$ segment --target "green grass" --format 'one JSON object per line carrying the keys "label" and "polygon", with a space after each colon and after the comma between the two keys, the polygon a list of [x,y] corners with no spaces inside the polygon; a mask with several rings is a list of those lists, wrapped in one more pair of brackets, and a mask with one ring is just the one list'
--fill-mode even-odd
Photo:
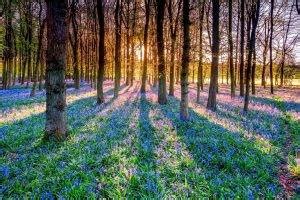
{"label": "green grass", "polygon": [[[281,147],[277,143],[262,139],[246,138],[243,131],[233,132],[190,109],[191,122],[181,122],[178,115],[179,111],[179,101],[175,98],[169,98],[168,104],[163,106],[151,101],[144,96],[136,98],[129,94],[124,101],[113,100],[106,105],[101,107],[95,105],[95,96],[91,95],[74,101],[68,105],[68,123],[70,135],[67,141],[60,143],[42,142],[45,117],[45,113],[33,114],[26,117],[0,124],[0,132],[3,138],[0,143],[1,183],[1,197],[56,198],[81,198],[86,197],[95,198],[99,197],[112,198],[164,198],[168,197],[187,198],[235,198],[239,199],[260,198],[274,198],[282,191],[277,178]],[[16,108],[23,109],[29,106],[33,107],[44,102],[44,97],[40,97],[34,100],[25,99],[12,102],[0,102],[8,110]]]}

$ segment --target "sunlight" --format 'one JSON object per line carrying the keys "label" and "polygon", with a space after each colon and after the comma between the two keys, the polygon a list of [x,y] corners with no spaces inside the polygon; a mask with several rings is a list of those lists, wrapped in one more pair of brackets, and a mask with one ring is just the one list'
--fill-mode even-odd
{"label": "sunlight", "polygon": [[144,50],[144,46],[142,45],[140,45],[136,47],[135,50],[136,56],[139,61],[143,60]]}

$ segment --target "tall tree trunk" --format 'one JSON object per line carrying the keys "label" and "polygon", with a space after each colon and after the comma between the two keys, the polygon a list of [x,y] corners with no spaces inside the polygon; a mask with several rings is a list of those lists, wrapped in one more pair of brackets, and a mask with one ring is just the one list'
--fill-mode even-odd
{"label": "tall tree trunk", "polygon": [[[79,89],[80,85],[79,69],[78,64],[78,24],[76,17],[76,15],[78,11],[77,7],[78,7],[79,0],[72,0],[71,6],[71,17],[72,31],[73,33],[70,37],[70,42],[72,47],[73,59],[73,64],[74,74],[73,76],[75,89]],[[73,35],[73,38],[72,36]]]}
{"label": "tall tree trunk", "polygon": [[4,59],[3,68],[3,89],[7,89],[10,87],[11,75],[11,70],[13,66],[13,35],[12,16],[13,16],[12,11],[12,2],[9,0],[4,0],[5,23],[5,27],[4,50],[3,55]]}
{"label": "tall tree trunk", "polygon": [[256,49],[255,45],[256,46],[254,43],[253,54],[253,61],[251,73],[251,87],[252,95],[255,95],[255,81],[256,65],[256,52],[255,47]]}
{"label": "tall tree trunk", "polygon": [[266,65],[267,65],[266,63],[268,47],[269,39],[270,36],[269,35],[270,32],[269,23],[267,20],[268,19],[265,19],[264,26],[264,42],[263,53],[262,57],[263,56],[262,73],[261,85],[265,88],[266,86],[266,80],[265,76],[266,70]]}
{"label": "tall tree trunk", "polygon": [[165,104],[167,103],[166,90],[166,71],[165,66],[164,47],[164,17],[165,5],[166,1],[164,0],[156,0],[157,6],[157,14],[156,18],[157,32],[157,42],[158,64],[158,80],[159,84],[158,93],[158,103],[161,104]]}
{"label": "tall tree trunk", "polygon": [[270,84],[271,84],[270,86],[271,94],[274,94],[273,81],[273,59],[272,50],[273,34],[273,30],[274,28],[273,23],[274,1],[275,0],[271,0],[271,11],[270,16],[271,14],[270,19],[270,37],[269,46],[270,56],[269,54],[270,58]]}
{"label": "tall tree trunk", "polygon": [[97,87],[97,103],[100,104],[104,102],[103,85],[104,78],[105,62],[105,21],[104,17],[103,0],[97,0],[97,6],[99,25],[99,44],[98,48],[99,48],[98,54],[99,53],[98,64],[98,68]]}
{"label": "tall tree trunk", "polygon": [[251,71],[252,63],[252,57],[254,50],[255,46],[255,42],[256,30],[258,22],[260,6],[260,0],[252,0],[251,11],[251,16],[249,20],[248,18],[249,22],[251,19],[252,23],[252,28],[251,33],[249,38],[248,36],[247,48],[248,52],[247,59],[246,80],[246,92],[244,102],[244,111],[247,112],[248,110],[249,100],[250,80]]}
{"label": "tall tree trunk", "polygon": [[280,85],[282,88],[284,81],[284,70],[285,60],[287,48],[286,48],[288,36],[289,34],[290,25],[292,17],[293,6],[292,4],[289,16],[289,18],[286,31],[285,36],[283,42],[282,56],[280,66]]}
{"label": "tall tree trunk", "polygon": [[68,0],[46,0],[47,8],[47,54],[46,79],[46,116],[45,135],[45,139],[63,140],[67,137],[66,110],[66,87],[65,80],[66,58],[67,34],[67,22],[66,18],[67,16]]}
{"label": "tall tree trunk", "polygon": [[203,90],[203,27],[204,15],[205,5],[205,1],[204,1],[201,3],[199,3],[202,1],[198,1],[200,2],[198,3],[201,4],[201,8],[200,9],[200,4],[199,7],[199,14],[200,18],[199,23],[200,34],[199,45],[199,61],[198,66],[197,83],[197,103],[201,102],[200,101],[200,90]]}
{"label": "tall tree trunk", "polygon": [[127,44],[126,47],[126,85],[129,85],[130,81],[130,32],[129,34],[130,27],[129,29],[130,25],[130,0],[126,0],[127,9],[126,14],[126,44]]}
{"label": "tall tree trunk", "polygon": [[132,30],[131,41],[131,57],[130,74],[130,84],[132,87],[135,76],[135,40],[134,42],[135,37],[135,33],[136,19],[137,5],[137,1],[135,0],[133,2],[133,19],[131,30]]}
{"label": "tall tree trunk", "polygon": [[189,7],[189,0],[183,0],[183,7],[182,12],[183,18],[182,22],[183,28],[183,47],[182,60],[181,81],[181,92],[180,113],[180,119],[185,121],[189,119],[188,106],[188,92],[189,94],[188,88],[189,82],[188,84],[189,68],[189,63],[190,55],[189,57],[190,49],[190,36],[189,34],[190,30]]}
{"label": "tall tree trunk", "polygon": [[239,80],[240,88],[240,96],[244,96],[244,49],[245,25],[245,1],[241,0],[241,21],[241,29],[240,46],[240,82]]}
{"label": "tall tree trunk", "polygon": [[28,1],[27,4],[27,8],[26,12],[27,18],[26,16],[27,36],[27,42],[26,40],[27,48],[27,83],[26,87],[28,87],[30,82],[31,82],[32,76],[32,48],[33,30],[32,13],[31,5],[32,7],[31,1]]}
{"label": "tall tree trunk", "polygon": [[212,24],[212,56],[211,73],[209,91],[208,101],[207,104],[207,108],[213,111],[217,110],[216,109],[216,97],[218,85],[218,73],[219,53],[220,40],[219,25],[219,19],[220,5],[219,0],[212,0],[212,15],[213,19]]}
{"label": "tall tree trunk", "polygon": [[119,92],[120,88],[121,72],[121,7],[120,0],[117,0],[116,4],[115,15],[115,38],[116,36],[115,43],[115,68],[114,87],[114,96],[115,98],[118,97]]}
{"label": "tall tree trunk", "polygon": [[229,16],[228,23],[229,21],[228,28],[228,34],[229,52],[229,65],[230,77],[231,93],[231,97],[234,97],[235,95],[235,81],[234,74],[233,57],[233,46],[232,29],[232,0],[229,0],[228,3],[228,12]]}
{"label": "tall tree trunk", "polygon": [[149,26],[150,8],[150,0],[145,0],[144,4],[145,4],[146,11],[145,16],[146,14],[145,19],[144,36],[143,40],[144,46],[144,56],[143,61],[142,78],[141,93],[145,93],[146,91],[146,87],[147,73],[148,53],[148,30]]}
{"label": "tall tree trunk", "polygon": [[237,81],[239,77],[238,68],[238,52],[239,46],[238,44],[239,40],[239,36],[240,30],[239,32],[240,26],[240,13],[239,4],[240,6],[239,0],[237,2],[238,6],[238,10],[237,25],[236,41],[235,45],[236,43],[235,52],[235,68],[234,72],[235,71],[234,79],[235,89],[237,85]]}
{"label": "tall tree trunk", "polygon": [[172,1],[169,1],[168,8],[168,13],[170,26],[171,44],[171,49],[170,53],[171,57],[170,64],[170,79],[169,94],[170,96],[174,96],[174,92],[175,74],[175,44],[177,36],[178,23],[182,0],[179,0],[178,5],[178,9],[176,17],[173,19]]}
{"label": "tall tree trunk", "polygon": [[35,68],[33,74],[33,84],[30,96],[32,97],[35,96],[37,82],[38,80],[39,71],[40,61],[41,54],[42,42],[44,29],[45,23],[46,22],[42,20],[42,4],[41,0],[39,0],[39,23],[40,27],[39,30],[38,43],[38,47],[37,51],[36,58]]}

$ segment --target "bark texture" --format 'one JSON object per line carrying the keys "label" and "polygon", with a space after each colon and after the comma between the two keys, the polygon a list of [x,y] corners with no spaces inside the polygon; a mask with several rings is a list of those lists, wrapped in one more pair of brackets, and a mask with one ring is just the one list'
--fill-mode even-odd
{"label": "bark texture", "polygon": [[190,32],[189,34],[190,29],[189,10],[189,0],[183,0],[183,13],[182,11],[183,18],[182,22],[183,28],[183,47],[182,60],[181,81],[181,92],[180,113],[180,119],[185,121],[189,119],[188,106],[188,92],[189,94],[188,88],[189,82],[188,84],[189,68],[189,62],[190,42]]}
{"label": "bark texture", "polygon": [[46,0],[47,8],[47,45],[46,68],[46,116],[45,137],[46,139],[63,140],[67,137],[66,112],[66,87],[65,80],[66,58],[67,30],[67,21],[66,21],[68,2],[67,0]]}
{"label": "bark texture", "polygon": [[158,103],[161,104],[165,104],[167,103],[166,90],[166,72],[165,65],[164,46],[164,28],[163,24],[164,22],[164,18],[165,4],[166,4],[165,0],[157,0],[157,14],[156,18],[157,28],[157,43],[158,63],[158,85],[159,83],[158,90]]}
{"label": "bark texture", "polygon": [[216,97],[218,85],[218,72],[219,52],[220,40],[219,23],[219,19],[220,5],[219,0],[212,0],[212,15],[213,19],[212,24],[212,56],[211,73],[209,91],[208,101],[207,104],[207,108],[213,111],[217,110],[216,109]]}

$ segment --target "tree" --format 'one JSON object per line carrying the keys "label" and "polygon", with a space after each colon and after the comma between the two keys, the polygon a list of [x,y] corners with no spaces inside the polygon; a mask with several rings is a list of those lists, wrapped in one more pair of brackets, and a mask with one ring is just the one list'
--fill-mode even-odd
{"label": "tree", "polygon": [[114,92],[114,97],[116,98],[118,95],[120,89],[121,71],[121,47],[120,49],[121,43],[121,15],[120,0],[116,0],[115,18],[115,58],[115,67]]}
{"label": "tree", "polygon": [[157,5],[156,6],[157,9],[156,14],[157,35],[157,43],[158,63],[158,80],[159,84],[158,89],[158,100],[159,104],[165,104],[167,103],[166,90],[166,78],[165,67],[164,48],[164,28],[163,24],[164,20],[165,2],[165,0],[156,0]]}
{"label": "tree", "polygon": [[135,36],[136,20],[137,4],[138,3],[137,0],[133,0],[133,10],[132,23],[131,32],[132,30],[131,39],[131,57],[130,74],[130,84],[132,87],[134,78],[135,70],[135,40],[134,42]]}
{"label": "tree", "polygon": [[42,20],[42,4],[41,0],[39,0],[39,30],[38,43],[38,47],[37,51],[36,56],[35,68],[33,72],[33,85],[30,96],[32,97],[35,96],[36,87],[38,79],[39,73],[39,66],[41,65],[40,63],[42,44],[43,34],[44,32],[45,22],[46,21]]}
{"label": "tree", "polygon": [[177,36],[178,25],[179,17],[181,6],[182,0],[177,1],[178,7],[177,14],[174,20],[173,17],[173,12],[172,7],[173,3],[171,3],[176,1],[169,0],[168,3],[168,12],[170,28],[171,44],[171,48],[170,53],[171,57],[170,64],[170,79],[169,94],[170,96],[174,96],[174,92],[175,74],[175,44]]}
{"label": "tree", "polygon": [[67,14],[68,0],[46,0],[47,10],[47,41],[46,74],[46,118],[45,135],[45,139],[63,140],[67,137],[66,110],[66,87],[65,80],[66,58],[67,30],[67,19],[66,21]]}
{"label": "tree", "polygon": [[271,94],[274,94],[273,81],[273,60],[272,49],[273,35],[274,27],[273,23],[274,24],[273,20],[274,4],[274,0],[271,0],[271,4],[270,19],[270,35],[269,48],[270,54],[269,52],[270,60],[270,81],[271,87],[270,85],[271,90]]}
{"label": "tree", "polygon": [[183,28],[183,45],[182,60],[181,81],[181,92],[180,113],[180,119],[184,120],[188,120],[189,119],[188,106],[188,92],[189,94],[188,87],[189,66],[190,40],[190,34],[189,36],[190,28],[190,23],[189,14],[190,10],[189,5],[189,0],[183,0],[183,8],[182,12],[183,18],[182,22]]}
{"label": "tree", "polygon": [[269,23],[267,19],[265,19],[264,24],[264,33],[263,50],[263,56],[262,73],[262,77],[261,84],[265,89],[266,85],[266,80],[265,76],[266,72],[266,68],[267,64],[266,63],[268,47],[269,45],[268,46],[270,35],[269,37],[270,33]]}
{"label": "tree", "polygon": [[9,0],[4,0],[4,4],[5,18],[5,39],[4,44],[5,48],[3,54],[4,59],[3,68],[3,89],[7,89],[10,87],[11,75],[11,70],[13,62],[13,36],[12,17],[13,15],[11,7],[12,7],[12,2]]}
{"label": "tree", "polygon": [[97,0],[97,10],[98,14],[99,32],[99,44],[98,48],[99,48],[98,54],[99,53],[98,64],[98,68],[97,87],[97,103],[100,104],[104,102],[103,85],[104,76],[105,60],[105,22],[104,17],[103,0]]}
{"label": "tree", "polygon": [[241,27],[240,46],[240,82],[239,80],[240,88],[240,96],[244,96],[244,49],[245,25],[245,6],[245,1],[241,0],[241,15],[240,13],[241,20],[240,18],[241,25],[240,29]]}
{"label": "tree", "polygon": [[230,75],[231,93],[231,97],[234,97],[235,95],[235,81],[234,74],[233,57],[233,46],[232,29],[232,0],[228,0],[228,32],[228,36],[229,54],[229,61]]}
{"label": "tree", "polygon": [[218,84],[218,72],[219,52],[220,41],[219,28],[219,19],[220,5],[219,0],[212,0],[212,19],[213,17],[212,26],[212,55],[211,72],[208,101],[207,104],[207,108],[213,111],[217,110],[216,109],[216,96]]}
{"label": "tree", "polygon": [[[73,56],[72,58],[73,60],[74,76],[73,75],[75,89],[79,89],[80,85],[80,81],[78,63],[78,23],[76,17],[76,15],[78,11],[78,6],[79,0],[72,0],[70,8],[72,30],[73,34],[72,35],[70,33],[70,43],[72,47]],[[72,36],[73,35],[73,38]]]}
{"label": "tree", "polygon": [[[250,79],[252,64],[252,57],[254,52],[255,44],[256,29],[257,27],[259,16],[260,4],[260,0],[252,0],[251,10],[250,12],[248,21],[249,25],[250,25],[252,21],[252,29],[250,35],[248,36],[251,36],[247,38],[248,42],[247,40],[247,60],[246,79],[246,90],[244,102],[244,111],[246,112],[248,111],[249,99],[250,83]],[[250,28],[249,31],[250,33]]]}
{"label": "tree", "polygon": [[197,84],[197,101],[199,104],[200,100],[200,90],[203,90],[203,28],[204,14],[205,6],[205,2],[204,0],[201,4],[200,2],[202,2],[199,0],[199,14],[200,18],[199,23],[200,34],[199,43],[199,61],[198,65]]}
{"label": "tree", "polygon": [[144,1],[145,7],[145,19],[144,36],[143,40],[144,46],[144,54],[143,63],[142,78],[141,93],[145,93],[146,91],[146,86],[147,74],[148,52],[148,30],[149,26],[150,10],[150,0],[146,0]]}
{"label": "tree", "polygon": [[284,71],[285,59],[287,52],[287,44],[288,36],[290,28],[292,16],[293,6],[293,4],[292,4],[289,15],[289,19],[287,25],[286,31],[284,37],[282,51],[282,56],[280,66],[280,84],[281,88],[283,86],[284,76]]}

